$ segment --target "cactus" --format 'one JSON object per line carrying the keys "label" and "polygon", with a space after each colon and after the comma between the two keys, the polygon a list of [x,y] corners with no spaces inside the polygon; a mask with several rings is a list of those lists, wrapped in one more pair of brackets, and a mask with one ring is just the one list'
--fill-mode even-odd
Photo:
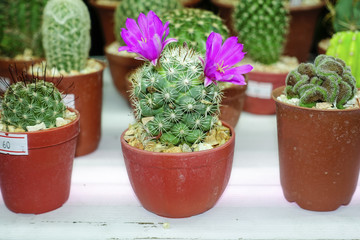
{"label": "cactus", "polygon": [[333,27],[335,32],[346,31],[351,30],[349,31],[353,31],[360,30],[360,1],[358,0],[337,0],[336,4],[334,9],[331,9],[334,15],[333,18]]}
{"label": "cactus", "polygon": [[177,42],[178,46],[183,45],[183,42],[187,42],[189,46],[202,53],[205,53],[206,47],[206,41],[211,32],[216,32],[221,34],[225,38],[227,38],[229,34],[229,31],[226,26],[223,22],[221,18],[217,16],[213,13],[209,11],[205,10],[190,8],[186,8],[184,9],[178,9],[167,12],[162,18],[164,22],[169,21],[172,27],[171,31],[169,33],[169,37],[175,38],[179,41]]}
{"label": "cactus", "polygon": [[342,59],[347,65],[351,67],[351,71],[353,76],[354,76],[357,83],[357,87],[360,88],[360,47],[359,49],[360,43],[360,32],[356,31],[355,32],[349,31],[345,31],[343,32],[339,32],[333,35],[332,39],[331,37],[329,48],[327,50],[326,54],[334,57]]}
{"label": "cactus", "polygon": [[44,11],[42,28],[44,49],[48,66],[52,68],[55,67],[59,70],[69,72],[72,70],[80,71],[86,67],[88,57],[91,43],[90,32],[90,18],[88,10],[85,4],[80,0],[50,0],[45,7]]}
{"label": "cactus", "polygon": [[66,107],[62,101],[62,96],[58,89],[54,85],[53,83],[40,80],[33,76],[27,77],[22,76],[18,76],[17,79],[22,79],[21,81],[17,81],[10,85],[2,97],[1,106],[2,104],[1,120],[4,124],[9,125],[26,130],[26,126],[33,126],[43,122],[47,128],[54,127],[56,123],[56,118],[60,117],[64,118]]}
{"label": "cactus", "polygon": [[42,14],[47,0],[2,0],[0,3],[0,55],[6,56],[11,58],[24,53],[25,49],[31,49],[34,56],[41,57],[44,55],[43,51],[41,35],[41,30]]}
{"label": "cactus", "polygon": [[288,98],[293,98],[295,97],[300,99],[299,105],[305,107],[311,107],[315,106],[317,102],[329,102],[339,109],[343,109],[345,104],[354,97],[357,91],[355,78],[352,76],[350,67],[346,65],[344,61],[340,59],[325,55],[320,55],[315,59],[314,64],[308,63],[302,63],[294,70],[289,73],[286,79],[286,85],[285,92]]}
{"label": "cactus", "polygon": [[119,34],[122,28],[125,28],[125,22],[127,18],[137,19],[139,13],[146,13],[151,10],[155,12],[159,15],[166,14],[166,12],[170,10],[182,8],[182,6],[179,0],[135,0],[137,1],[131,0],[122,0],[115,10],[114,19],[115,24],[114,25],[114,32],[116,39],[121,45],[126,45]]}
{"label": "cactus", "polygon": [[133,84],[132,91],[132,100],[136,109],[135,114],[138,120],[149,116],[152,120],[145,125],[151,137],[155,137],[161,134],[160,141],[167,144],[178,145],[184,143],[192,144],[200,142],[217,121],[219,112],[219,107],[222,97],[222,93],[217,85],[212,84],[207,87],[204,86],[204,77],[203,73],[204,69],[199,58],[200,55],[193,50],[186,47],[170,47],[165,49],[160,59],[159,64],[155,67],[149,62],[136,70],[130,77]]}
{"label": "cactus", "polygon": [[246,50],[248,54],[253,60],[258,61],[264,64],[271,64],[278,61],[283,51],[289,24],[289,15],[288,10],[286,7],[286,1],[261,0],[257,1],[249,0],[241,0],[236,3],[232,17],[234,22],[234,29],[238,32],[239,40],[246,46]]}

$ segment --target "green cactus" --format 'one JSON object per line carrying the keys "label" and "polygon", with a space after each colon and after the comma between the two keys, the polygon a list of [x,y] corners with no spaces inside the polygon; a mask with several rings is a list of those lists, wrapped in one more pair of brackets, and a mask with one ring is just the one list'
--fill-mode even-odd
{"label": "green cactus", "polygon": [[57,117],[64,117],[66,108],[62,101],[62,96],[58,89],[54,85],[53,83],[38,79],[34,77],[30,77],[18,82],[11,84],[2,98],[1,105],[2,105],[1,120],[4,124],[14,126],[26,130],[26,126],[33,126],[43,122],[47,128],[53,127],[55,126]]}
{"label": "green cactus", "polygon": [[148,63],[137,69],[129,78],[133,84],[132,93],[132,100],[136,109],[135,115],[139,121],[146,117],[154,118],[145,125],[150,136],[155,137],[161,135],[160,139],[162,143],[166,143],[174,145],[185,143],[191,144],[200,142],[217,121],[219,112],[219,107],[222,97],[222,93],[220,89],[217,85],[212,84],[207,87],[204,87],[203,67],[199,58],[200,55],[193,50],[186,47],[168,47],[164,51],[157,67]]}
{"label": "green cactus", "polygon": [[11,58],[24,53],[25,49],[31,49],[34,56],[41,57],[44,55],[43,51],[41,35],[41,26],[43,9],[48,0],[1,0],[0,5],[0,55],[6,56]]}
{"label": "green cactus", "polygon": [[114,19],[115,24],[114,25],[114,32],[116,39],[121,45],[125,45],[120,35],[121,28],[125,28],[125,23],[127,18],[137,19],[137,18],[141,12],[147,14],[151,10],[155,12],[159,16],[160,16],[170,10],[183,8],[179,0],[122,0],[115,10]]}
{"label": "green cactus", "polygon": [[229,32],[226,26],[220,17],[209,11],[200,9],[188,8],[184,9],[178,9],[167,12],[162,18],[163,22],[169,21],[172,27],[169,33],[169,37],[178,39],[177,45],[179,46],[183,45],[183,42],[187,42],[189,46],[202,53],[205,53],[206,49],[206,41],[211,32],[216,32],[221,34],[224,38],[228,38]]}
{"label": "green cactus", "polygon": [[43,37],[43,43],[48,67],[55,67],[59,70],[69,72],[72,70],[80,71],[86,67],[88,57],[91,43],[90,32],[90,18],[88,10],[86,6],[82,0],[50,0],[45,7],[44,12],[42,29]]}
{"label": "green cactus", "polygon": [[278,61],[283,51],[289,24],[289,11],[286,5],[286,1],[261,0],[257,1],[251,0],[241,0],[236,3],[232,17],[234,22],[234,28],[238,33],[239,41],[243,43],[246,47],[245,51],[247,51],[249,57],[264,64],[271,64]]}
{"label": "green cactus", "polygon": [[335,5],[335,7],[333,10],[334,15],[333,20],[333,27],[335,32],[346,31],[351,30],[349,31],[353,31],[360,30],[360,1],[358,0],[338,0]]}
{"label": "green cactus", "polygon": [[347,65],[351,67],[351,71],[353,76],[354,76],[357,83],[357,87],[360,88],[360,47],[359,49],[360,43],[360,32],[356,31],[355,32],[349,31],[345,31],[343,32],[339,32],[333,35],[330,41],[329,49],[328,47],[326,54],[334,57],[342,59]]}
{"label": "green cactus", "polygon": [[315,60],[314,64],[308,63],[302,63],[294,70],[289,73],[286,79],[286,85],[285,92],[288,98],[293,98],[295,97],[300,99],[299,105],[305,107],[311,107],[315,106],[317,102],[327,102],[331,103],[339,109],[343,109],[345,104],[354,97],[357,91],[355,78],[352,76],[350,67],[346,65],[344,61],[340,59],[325,55],[319,55]]}

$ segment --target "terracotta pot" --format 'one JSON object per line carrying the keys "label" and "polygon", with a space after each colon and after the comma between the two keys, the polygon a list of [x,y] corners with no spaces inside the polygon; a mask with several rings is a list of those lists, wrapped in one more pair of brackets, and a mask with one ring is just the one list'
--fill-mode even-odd
{"label": "terracotta pot", "polygon": [[290,14],[291,16],[290,21],[289,34],[288,32],[287,42],[285,46],[284,55],[293,56],[297,58],[299,62],[306,62],[309,58],[309,54],[312,46],[316,23],[319,15],[325,4],[321,1],[320,3],[311,5],[298,6],[290,8]]}
{"label": "terracotta pot", "polygon": [[131,83],[128,81],[128,77],[131,72],[143,64],[143,61],[134,59],[135,58],[130,57],[126,57],[110,53],[111,52],[105,51],[106,52],[106,56],[109,64],[110,71],[112,78],[114,84],[119,93],[126,99],[130,102],[129,91],[131,87]]}
{"label": "terracotta pot", "polygon": [[91,6],[95,8],[98,15],[100,19],[101,24],[105,40],[105,45],[108,45],[115,41],[114,26],[114,14],[116,7],[115,5],[110,5],[102,4],[95,1],[97,0],[90,0],[90,2]]}
{"label": "terracotta pot", "polygon": [[275,114],[276,110],[275,104],[272,98],[271,94],[272,90],[283,85],[284,85],[286,77],[288,73],[280,73],[260,72],[252,71],[247,74],[249,78],[248,86],[247,88],[244,107],[244,111],[255,114],[261,114],[266,115]]}
{"label": "terracotta pot", "polygon": [[274,90],[273,97],[276,102],[277,112],[278,145],[279,149],[280,173],[281,184],[285,198],[290,202],[295,202],[302,208],[315,211],[331,211],[336,209],[343,205],[349,204],[356,188],[358,179],[360,162],[360,109],[336,110],[322,110],[298,107],[280,102],[275,98],[283,92],[284,86]]}
{"label": "terracotta pot", "polygon": [[247,85],[233,85],[229,88],[224,89],[223,94],[224,92],[224,97],[221,103],[220,112],[221,112],[220,119],[221,120],[228,123],[234,128],[235,128],[237,124],[244,106],[245,96],[245,92],[247,88]]}
{"label": "terracotta pot", "polygon": [[135,193],[144,208],[158,215],[166,217],[177,218],[188,217],[202,213],[213,207],[224,191],[226,187],[230,177],[233,159],[235,139],[235,133],[232,127],[225,123],[223,124],[231,129],[232,137],[228,142],[217,148],[198,152],[186,153],[158,153],[140,150],[127,144],[123,138],[125,131],[121,137],[121,144],[128,175],[132,186]]}
{"label": "terracotta pot", "polygon": [[232,18],[232,13],[234,9],[234,3],[229,3],[229,1],[225,2],[221,0],[211,0],[212,3],[217,7],[219,11],[219,15],[224,21],[230,32],[230,36],[237,36],[237,31],[235,31]]}
{"label": "terracotta pot", "polygon": [[202,0],[182,0],[182,3],[184,7],[193,8],[198,7],[200,4]]}
{"label": "terracotta pot", "polygon": [[17,67],[18,71],[20,71],[24,68],[25,69],[33,65],[33,64],[41,62],[43,59],[40,58],[32,60],[17,60],[6,58],[0,58],[0,77],[11,79],[11,75],[9,71],[9,66],[12,65]]}
{"label": "terracotta pot", "polygon": [[[74,110],[78,115],[77,119],[68,125],[61,127],[33,132],[21,133],[10,133],[16,136],[27,134],[28,150],[28,155],[12,155],[0,153],[0,183],[2,195],[6,206],[10,210],[16,213],[26,213],[39,214],[54,210],[62,206],[68,200],[70,189],[73,161],[75,152],[77,137],[79,133],[79,122],[80,114]],[[8,135],[9,133],[0,132],[0,133]]]}

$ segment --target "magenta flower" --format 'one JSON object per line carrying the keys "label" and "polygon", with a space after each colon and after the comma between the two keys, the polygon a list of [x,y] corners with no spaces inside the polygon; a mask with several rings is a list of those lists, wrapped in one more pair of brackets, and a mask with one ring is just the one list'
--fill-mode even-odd
{"label": "magenta flower", "polygon": [[138,54],[138,57],[135,59],[145,60],[149,60],[155,67],[164,47],[171,42],[177,41],[176,39],[172,38],[165,40],[169,33],[168,22],[166,22],[164,26],[160,19],[153,11],[149,11],[148,15],[141,13],[138,18],[138,26],[134,19],[128,18],[125,24],[127,29],[122,28],[121,32],[121,36],[127,46],[120,47],[118,51],[125,51],[132,52]]}
{"label": "magenta flower", "polygon": [[245,65],[233,67],[238,63],[244,58],[245,52],[242,52],[243,48],[243,44],[238,43],[238,37],[231,37],[226,40],[222,46],[222,37],[219,33],[212,32],[209,36],[206,43],[206,55],[205,62],[202,58],[201,61],[203,62],[205,79],[204,84],[206,87],[212,83],[216,84],[216,81],[230,82],[234,84],[241,85],[245,85],[246,83],[243,75],[249,72],[254,68],[250,65]]}

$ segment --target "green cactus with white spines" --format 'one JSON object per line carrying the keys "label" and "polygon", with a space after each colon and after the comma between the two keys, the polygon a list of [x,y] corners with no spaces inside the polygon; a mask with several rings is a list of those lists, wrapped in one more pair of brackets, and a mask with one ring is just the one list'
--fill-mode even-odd
{"label": "green cactus with white spines", "polygon": [[66,72],[83,70],[86,66],[91,43],[90,32],[90,18],[88,10],[85,4],[80,0],[49,0],[44,10],[42,30],[43,36],[43,42],[47,63],[50,68],[56,67],[58,70],[62,70]]}
{"label": "green cactus with white spines", "polygon": [[229,34],[229,31],[224,23],[220,17],[209,11],[200,9],[188,8],[183,9],[178,9],[170,11],[165,13],[162,19],[165,22],[169,21],[172,27],[168,37],[171,38],[175,38],[179,41],[177,43],[179,47],[185,42],[191,47],[200,52],[205,54],[206,46],[206,41],[211,32],[216,32],[222,35],[224,39],[227,38]]}
{"label": "green cactus with white spines", "polygon": [[346,65],[344,61],[340,59],[325,55],[319,55],[315,60],[314,64],[308,63],[302,63],[294,70],[289,73],[286,79],[286,85],[285,92],[288,98],[299,98],[300,100],[299,105],[305,107],[313,107],[319,102],[329,102],[339,109],[343,109],[345,104],[350,100],[353,99],[357,91],[355,79],[351,73],[350,67]]}
{"label": "green cactus with white spines", "polygon": [[256,1],[252,0],[242,0],[236,2],[232,17],[235,29],[238,33],[239,41],[245,45],[249,57],[264,64],[271,64],[277,62],[283,52],[289,25],[289,11],[286,5],[286,1],[280,0],[275,1],[273,0],[260,0]]}
{"label": "green cactus with white spines", "polygon": [[360,30],[360,1],[358,0],[338,0],[336,3],[334,8],[330,5],[330,9],[334,16],[333,17],[333,27],[335,32],[346,31],[351,30],[349,31],[353,31]]}
{"label": "green cactus with white spines", "polygon": [[33,126],[43,122],[47,128],[55,127],[56,123],[56,118],[60,117],[64,118],[66,107],[62,101],[62,95],[52,82],[47,82],[43,80],[39,80],[35,78],[32,78],[17,82],[10,86],[2,97],[1,105],[2,104],[1,120],[4,124],[9,125],[26,130],[26,126]]}
{"label": "green cactus with white spines", "polygon": [[184,143],[190,144],[202,142],[206,134],[218,120],[219,107],[222,97],[222,93],[220,89],[217,85],[212,84],[207,87],[204,87],[203,67],[199,58],[200,55],[192,49],[184,47],[171,47],[165,49],[156,68],[148,62],[138,69],[129,77],[133,84],[132,93],[132,101],[136,108],[135,115],[138,120],[148,117],[154,118],[145,125],[151,137],[161,136],[160,138],[161,142],[174,145],[178,145]]}
{"label": "green cactus with white spines", "polygon": [[330,41],[329,49],[328,47],[326,54],[334,57],[342,59],[347,65],[351,67],[351,71],[357,82],[357,87],[360,88],[360,32],[356,31],[355,32],[351,31],[345,31],[343,32],[339,32],[333,35]]}
{"label": "green cactus with white spines", "polygon": [[32,54],[37,57],[41,57],[44,55],[43,51],[41,35],[41,26],[43,9],[48,0],[2,0],[0,4],[0,55],[1,55],[13,58],[17,55],[23,54],[26,49],[32,50]]}
{"label": "green cactus with white spines", "polygon": [[160,16],[164,14],[170,10],[183,8],[179,0],[122,0],[115,10],[114,19],[115,24],[114,25],[114,32],[116,39],[121,45],[125,45],[120,35],[121,28],[125,28],[125,23],[127,18],[137,19],[140,13],[147,13],[151,10],[155,12],[155,13]]}

